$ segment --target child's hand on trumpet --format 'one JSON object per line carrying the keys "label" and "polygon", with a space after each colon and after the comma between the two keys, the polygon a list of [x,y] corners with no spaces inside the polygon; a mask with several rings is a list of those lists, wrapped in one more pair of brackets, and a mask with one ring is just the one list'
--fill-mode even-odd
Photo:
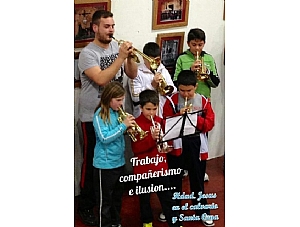
{"label": "child's hand on trumpet", "polygon": [[163,147],[162,148],[160,152],[163,153],[168,153],[172,151],[173,150],[173,146],[168,145],[167,142],[165,142],[161,145],[159,145]]}
{"label": "child's hand on trumpet", "polygon": [[154,140],[158,140],[160,137],[160,127],[158,126],[150,126],[150,129],[152,137]]}
{"label": "child's hand on trumpet", "polygon": [[156,72],[151,83],[152,87],[157,88],[162,79],[162,76],[160,72]]}
{"label": "child's hand on trumpet", "polygon": [[134,127],[136,123],[135,124],[135,119],[133,115],[129,114],[124,118],[123,122],[126,126],[127,128]]}

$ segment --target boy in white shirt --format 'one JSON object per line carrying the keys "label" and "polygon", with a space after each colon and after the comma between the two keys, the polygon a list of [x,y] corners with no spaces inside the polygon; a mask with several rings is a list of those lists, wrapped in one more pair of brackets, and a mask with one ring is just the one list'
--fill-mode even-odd
{"label": "boy in white shirt", "polygon": [[[158,90],[159,96],[159,106],[157,116],[162,117],[163,106],[166,100],[166,98],[163,92],[159,92],[160,85],[163,78],[168,87],[165,89],[169,91],[173,89],[172,94],[173,93],[177,92],[177,88],[175,87],[168,70],[165,67],[160,61],[160,48],[158,44],[154,42],[149,42],[145,44],[142,52],[158,65],[157,69],[151,68],[151,62],[143,56],[144,63],[141,63],[138,67],[138,75],[133,79],[129,79],[128,84],[129,82],[129,88],[131,96],[133,103],[133,116],[138,117],[141,112],[139,105],[139,94],[144,90],[148,89],[153,90]],[[171,87],[172,89],[167,89]]]}

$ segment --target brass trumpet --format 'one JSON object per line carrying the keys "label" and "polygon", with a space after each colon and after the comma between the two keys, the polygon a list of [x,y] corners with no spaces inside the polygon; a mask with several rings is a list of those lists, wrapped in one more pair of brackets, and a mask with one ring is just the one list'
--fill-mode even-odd
{"label": "brass trumpet", "polygon": [[[132,56],[135,62],[140,63],[139,59],[137,54],[138,54],[149,61],[151,70],[154,73],[156,73],[158,68],[160,64],[160,58],[156,58],[154,59],[148,56],[142,52],[137,49],[133,47],[133,54]],[[173,86],[167,84],[164,78],[162,76],[162,79],[160,79],[158,87],[158,92],[162,95],[169,95],[173,92],[174,88]],[[118,40],[111,36],[111,38],[112,38],[118,42],[119,46],[124,42],[126,41],[122,40]]]}
{"label": "brass trumpet", "polygon": [[208,71],[206,67],[205,66],[204,61],[204,57],[199,58],[199,53],[197,50],[196,55],[196,60],[200,60],[201,63],[200,63],[199,67],[200,68],[195,71],[197,79],[201,81],[204,81],[208,79],[209,77],[209,75],[207,71]]}
{"label": "brass trumpet", "polygon": [[[141,140],[145,138],[147,136],[148,132],[148,131],[144,132],[136,122],[135,125],[127,130],[127,132],[129,136],[132,140],[134,142],[138,141],[137,140],[136,136],[139,135],[140,139]],[[118,110],[119,118],[118,116],[118,120],[121,124],[125,118],[126,117],[128,116],[128,113],[125,112],[122,108],[123,107],[119,107]]]}
{"label": "brass trumpet", "polygon": [[[168,152],[170,148],[174,148],[171,146],[169,146],[167,142],[159,143],[160,141],[161,140],[157,139],[157,148],[158,152],[162,152],[164,153]],[[161,126],[160,123],[154,121],[153,116],[152,118],[152,114],[150,117],[151,117],[152,125],[153,125],[153,129],[149,128],[151,129],[151,133],[153,133],[152,130],[154,131],[154,129],[158,128],[160,131],[160,136],[163,136],[163,134],[161,130]]]}
{"label": "brass trumpet", "polygon": [[189,112],[192,110],[192,103],[188,104],[187,97],[185,97],[184,108],[186,108],[188,113]]}
{"label": "brass trumpet", "polygon": [[[132,56],[135,62],[140,63],[137,53],[138,54],[140,55],[149,61],[150,62],[150,66],[152,70],[157,70],[158,67],[160,63],[160,61],[156,59],[156,60],[153,59],[143,53],[137,49],[133,47],[133,56]],[[112,35],[111,38],[112,38],[118,42],[119,46],[124,42],[126,41],[122,40],[119,40],[115,39]]]}
{"label": "brass trumpet", "polygon": [[158,87],[157,89],[160,94],[163,95],[163,96],[172,94],[172,93],[174,89],[174,87],[170,85],[169,86],[164,78],[163,76],[159,81]]}

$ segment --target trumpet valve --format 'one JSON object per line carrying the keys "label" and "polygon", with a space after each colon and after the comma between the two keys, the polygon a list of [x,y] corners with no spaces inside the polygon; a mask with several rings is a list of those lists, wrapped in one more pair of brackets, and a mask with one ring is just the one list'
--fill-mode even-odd
{"label": "trumpet valve", "polygon": [[137,55],[133,53],[132,52],[131,57],[134,61],[134,62],[139,63],[140,63],[140,61]]}

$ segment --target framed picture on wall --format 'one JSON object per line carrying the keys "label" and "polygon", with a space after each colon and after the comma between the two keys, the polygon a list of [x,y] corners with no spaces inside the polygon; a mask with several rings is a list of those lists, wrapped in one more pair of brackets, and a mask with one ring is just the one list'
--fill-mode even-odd
{"label": "framed picture on wall", "polygon": [[153,30],[169,28],[174,27],[187,26],[188,24],[189,1],[190,0],[153,0],[153,9],[152,28]]}
{"label": "framed picture on wall", "polygon": [[174,74],[174,67],[178,55],[183,52],[183,50],[184,32],[178,32],[174,33],[162,33],[157,35],[156,42],[160,47],[161,51],[161,61],[164,66],[168,69],[171,76]]}
{"label": "framed picture on wall", "polygon": [[80,48],[85,46],[94,39],[94,33],[92,27],[92,17],[93,13],[97,10],[111,10],[111,0],[75,0],[74,13],[74,38],[75,48]]}
{"label": "framed picture on wall", "polygon": [[223,20],[225,20],[225,0],[224,0],[223,11]]}

